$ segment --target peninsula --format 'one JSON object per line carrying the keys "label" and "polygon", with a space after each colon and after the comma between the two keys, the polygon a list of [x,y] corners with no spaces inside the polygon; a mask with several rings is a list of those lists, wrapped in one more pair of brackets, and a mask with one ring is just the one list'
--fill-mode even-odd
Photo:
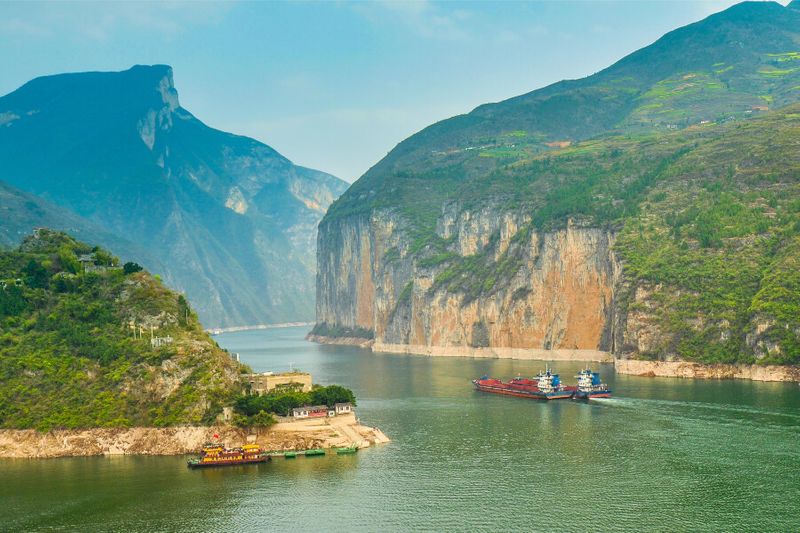
{"label": "peninsula", "polygon": [[66,234],[41,228],[25,239],[16,250],[0,250],[0,448],[0,457],[44,457],[109,454],[168,454],[197,452],[216,432],[234,446],[251,439],[271,449],[341,446],[364,446],[388,440],[378,429],[361,426],[351,411],[325,420],[276,419],[272,414],[285,415],[298,406],[314,404],[356,403],[351,390],[336,386],[311,386],[310,377],[305,391],[285,387],[266,395],[249,394],[249,368],[233,359],[204,330],[185,297],[166,288],[160,280],[132,261],[124,264],[107,250],[82,243]]}

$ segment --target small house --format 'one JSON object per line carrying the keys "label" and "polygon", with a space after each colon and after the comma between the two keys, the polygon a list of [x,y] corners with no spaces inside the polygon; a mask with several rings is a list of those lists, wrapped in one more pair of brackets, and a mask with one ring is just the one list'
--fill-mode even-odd
{"label": "small house", "polygon": [[328,416],[328,407],[324,405],[320,406],[305,406],[293,408],[292,413],[293,418],[297,419],[312,418],[322,418]]}
{"label": "small house", "polygon": [[309,407],[309,417],[314,418],[320,418],[328,416],[328,408],[325,404],[320,406],[315,406]]}
{"label": "small house", "polygon": [[302,407],[292,408],[292,414],[293,418],[297,419],[308,418],[309,414],[308,408],[309,407],[306,406]]}
{"label": "small house", "polygon": [[334,407],[335,411],[335,414],[339,415],[340,414],[347,414],[352,412],[353,405],[349,402],[344,402],[342,403],[336,403]]}
{"label": "small house", "polygon": [[95,266],[96,257],[94,253],[89,254],[81,254],[78,258],[78,260],[81,265],[84,272],[92,271]]}

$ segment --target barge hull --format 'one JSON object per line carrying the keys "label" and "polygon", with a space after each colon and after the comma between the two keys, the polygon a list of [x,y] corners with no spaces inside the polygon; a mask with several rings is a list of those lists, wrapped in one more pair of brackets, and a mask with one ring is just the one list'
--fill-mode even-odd
{"label": "barge hull", "polygon": [[553,393],[548,393],[521,391],[502,388],[489,387],[475,384],[475,386],[478,391],[533,399],[543,400],[568,399],[572,397],[575,391],[570,390]]}

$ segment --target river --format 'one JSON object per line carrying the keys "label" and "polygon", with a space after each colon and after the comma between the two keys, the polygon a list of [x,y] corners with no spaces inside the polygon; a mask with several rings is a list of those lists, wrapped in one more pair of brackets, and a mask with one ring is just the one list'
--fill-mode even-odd
{"label": "river", "polygon": [[[486,373],[501,377],[536,374],[543,362],[375,354],[353,347],[314,345],[303,340],[307,327],[224,333],[216,339],[256,371],[298,369],[311,372],[316,383],[340,383],[355,390],[361,422],[381,428],[394,442],[349,455],[275,460],[271,464],[202,471],[187,470],[184,457],[106,457],[0,461],[0,530],[161,531],[305,531],[510,530],[543,531],[781,531],[800,530],[800,387],[794,383],[690,380],[613,375],[613,365],[594,365],[615,391],[615,398],[586,403],[566,400],[547,403],[475,392],[468,380]],[[580,363],[559,362],[553,366],[570,383]]]}

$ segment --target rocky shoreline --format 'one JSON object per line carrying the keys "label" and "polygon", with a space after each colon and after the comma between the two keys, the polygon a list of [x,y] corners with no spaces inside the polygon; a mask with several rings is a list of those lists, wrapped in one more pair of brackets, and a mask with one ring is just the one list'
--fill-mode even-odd
{"label": "rocky shoreline", "polygon": [[329,337],[310,333],[306,336],[306,340],[320,344],[333,345],[342,345],[353,346],[366,349],[372,349],[375,340],[356,337]]}
{"label": "rocky shoreline", "polygon": [[336,338],[308,334],[307,340],[321,344],[348,345],[372,350],[374,352],[419,355],[439,357],[504,358],[526,360],[611,362],[615,364],[615,373],[648,377],[672,377],[706,379],[747,379],[757,381],[769,381],[800,382],[800,366],[760,365],[706,364],[681,361],[652,361],[614,358],[611,353],[598,350],[572,350],[558,349],[554,350],[488,347],[489,348],[427,346],[381,343],[370,339],[356,338]]}
{"label": "rocky shoreline", "polygon": [[615,359],[615,373],[651,377],[671,377],[705,379],[747,379],[757,381],[780,382],[800,382],[800,366],[760,365],[705,364],[681,361],[650,361],[626,359]]}
{"label": "rocky shoreline", "polygon": [[495,347],[476,348],[467,346],[435,346],[392,344],[375,342],[371,347],[373,352],[408,354],[422,355],[440,357],[460,357],[535,360],[569,361],[612,362],[614,358],[610,353],[598,350],[583,350],[555,349],[551,350],[519,348]]}
{"label": "rocky shoreline", "polygon": [[198,453],[204,444],[212,440],[215,433],[226,446],[237,446],[248,442],[260,444],[263,448],[273,450],[299,450],[315,448],[326,448],[355,445],[361,448],[390,441],[378,428],[360,425],[354,414],[330,418],[280,422],[274,426],[252,433],[245,429],[228,426],[154,428],[148,427],[124,428],[97,428],[74,430],[55,430],[44,433],[33,430],[0,430],[0,458],[47,458],[77,456],[118,455],[177,455]]}
{"label": "rocky shoreline", "polygon": [[613,357],[610,353],[598,350],[575,350],[559,349],[553,350],[495,347],[477,348],[466,346],[437,346],[394,344],[378,342],[374,340],[354,337],[331,337],[309,334],[306,339],[320,344],[356,346],[360,348],[369,349],[374,352],[442,357],[501,358],[528,360],[586,361],[591,362],[613,362]]}

